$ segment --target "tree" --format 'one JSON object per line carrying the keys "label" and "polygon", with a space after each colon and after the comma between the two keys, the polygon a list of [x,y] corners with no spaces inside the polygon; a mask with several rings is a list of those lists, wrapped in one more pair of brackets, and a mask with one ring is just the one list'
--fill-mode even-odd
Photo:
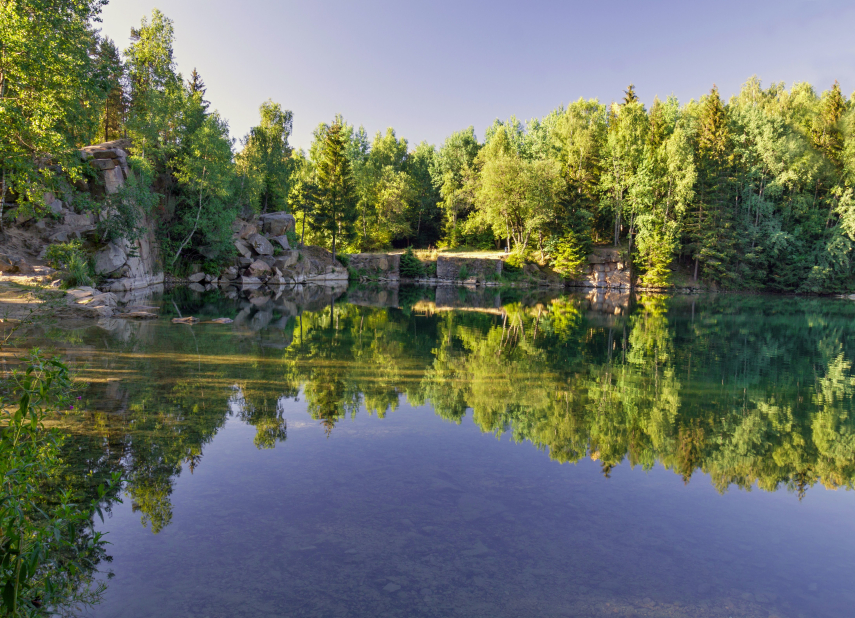
{"label": "tree", "polygon": [[292,131],[293,113],[289,110],[284,110],[280,104],[269,100],[260,107],[261,124],[252,128],[244,140],[244,147],[239,157],[239,165],[244,173],[250,180],[249,201],[254,210],[264,212],[286,208],[289,189],[291,147],[288,141]]}
{"label": "tree", "polygon": [[709,95],[702,99],[697,120],[697,150],[698,188],[691,229],[694,247],[694,280],[698,277],[700,263],[704,264],[705,269],[713,280],[722,281],[728,278],[727,266],[733,254],[733,212],[729,205],[731,182],[732,145],[727,113],[719,95],[718,89],[714,86]]}
{"label": "tree", "polygon": [[232,141],[229,137],[228,124],[215,113],[205,118],[201,127],[190,135],[188,148],[175,167],[176,178],[184,185],[185,194],[169,227],[170,238],[176,235],[183,238],[177,247],[170,263],[173,267],[184,249],[198,235],[193,245],[211,255],[219,255],[230,240],[230,223],[237,214],[229,200],[234,172],[232,161]]}
{"label": "tree", "polygon": [[474,133],[474,128],[471,126],[464,130],[456,132],[447,138],[432,161],[431,176],[435,187],[439,189],[441,199],[440,205],[444,212],[446,224],[446,236],[454,245],[459,234],[458,225],[458,218],[464,218],[472,208],[473,198],[471,187],[467,186],[467,180],[471,177],[473,164],[480,147]]}
{"label": "tree", "polygon": [[649,122],[643,105],[636,101],[621,105],[613,104],[611,108],[607,136],[604,151],[604,158],[603,172],[600,179],[604,199],[601,208],[612,212],[614,224],[614,245],[618,247],[624,222],[628,219],[630,226],[629,236],[631,245],[635,221],[638,210],[636,202],[631,199],[630,189],[634,181],[634,177],[642,163]]}
{"label": "tree", "polygon": [[118,49],[113,41],[105,38],[99,45],[99,56],[100,70],[104,76],[107,89],[107,94],[105,98],[102,124],[103,130],[103,138],[105,142],[122,137],[124,126],[128,111],[128,101],[124,86],[125,68]]}
{"label": "tree", "polygon": [[333,259],[336,258],[337,242],[350,240],[357,214],[356,207],[356,196],[350,163],[346,155],[346,143],[341,123],[337,122],[327,128],[324,133],[323,146],[317,166],[317,182],[319,193],[317,208],[317,218],[320,226],[331,239]]}
{"label": "tree", "polygon": [[93,52],[97,47],[97,37],[90,25],[98,20],[105,0],[8,0],[0,3],[0,218],[3,214],[7,193],[14,191],[19,197],[19,205],[29,204],[30,211],[43,205],[43,193],[56,182],[56,169],[44,163],[51,161],[73,176],[78,178],[80,163],[73,151],[100,133],[100,115],[108,89]]}
{"label": "tree", "polygon": [[504,236],[513,241],[516,251],[524,255],[532,234],[536,232],[542,233],[564,191],[566,186],[556,162],[550,160],[534,161],[525,161],[521,159],[506,136],[505,128],[501,127],[491,142],[480,152],[478,159],[482,164],[480,184],[476,192],[475,204],[478,211],[478,219],[492,227],[494,233],[500,237]]}

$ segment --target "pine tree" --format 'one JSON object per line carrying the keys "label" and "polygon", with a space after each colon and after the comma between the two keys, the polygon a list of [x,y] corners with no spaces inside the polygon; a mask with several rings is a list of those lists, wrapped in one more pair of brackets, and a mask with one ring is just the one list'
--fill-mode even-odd
{"label": "pine tree", "polygon": [[841,156],[844,145],[844,138],[840,126],[841,119],[846,110],[846,103],[841,91],[839,84],[836,80],[831,90],[824,92],[820,104],[819,113],[814,120],[811,136],[814,146],[838,166],[841,164]]}
{"label": "pine tree", "polygon": [[317,169],[317,181],[319,192],[316,221],[321,225],[319,226],[331,236],[333,259],[336,258],[337,244],[339,240],[348,240],[352,236],[357,214],[357,198],[350,163],[346,155],[347,145],[342,125],[337,122],[326,128],[323,145],[323,151]]}
{"label": "pine tree", "polygon": [[197,71],[198,70],[194,67],[190,77],[187,81],[187,87],[190,94],[198,94],[204,98],[206,91],[206,85]]}
{"label": "pine tree", "polygon": [[639,100],[635,91],[634,84],[630,83],[627,90],[625,91],[624,104],[627,104],[636,102]]}
{"label": "pine tree", "polygon": [[128,101],[126,92],[123,86],[125,71],[118,49],[112,40],[107,38],[100,42],[98,53],[100,68],[105,78],[107,95],[105,99],[102,124],[104,141],[121,138],[128,109]]}
{"label": "pine tree", "polygon": [[702,263],[705,270],[713,280],[723,281],[728,277],[727,267],[733,256],[734,246],[733,212],[729,206],[731,185],[732,143],[728,122],[727,112],[721,100],[718,90],[715,85],[708,96],[702,101],[698,123],[697,165],[698,169],[698,198],[695,209],[692,233],[695,259],[694,280],[698,278],[699,267]]}

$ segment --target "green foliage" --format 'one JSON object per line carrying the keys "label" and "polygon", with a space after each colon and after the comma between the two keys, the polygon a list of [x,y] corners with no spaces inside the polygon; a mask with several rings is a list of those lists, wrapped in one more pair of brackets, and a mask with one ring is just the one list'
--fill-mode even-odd
{"label": "green foliage", "polygon": [[[94,138],[99,128],[99,114],[110,87],[109,76],[103,71],[96,54],[89,53],[98,48],[99,39],[90,22],[98,19],[105,0],[12,0],[0,3],[0,143],[0,217],[5,207],[8,191],[13,191],[20,202],[39,213],[44,205],[43,191],[56,187],[61,170],[79,179],[81,164],[73,149]],[[57,165],[46,165],[47,160]]]}
{"label": "green foliage", "polygon": [[463,264],[459,269],[457,277],[460,280],[464,280],[470,277],[469,269],[467,264]]}
{"label": "green foliage", "polygon": [[237,159],[237,173],[244,179],[240,197],[256,212],[269,212],[287,209],[292,169],[291,160],[291,148],[288,142],[293,127],[293,113],[289,110],[284,110],[281,105],[270,100],[262,104],[260,111],[261,123],[257,126],[252,128],[243,141],[243,148]]}
{"label": "green foliage", "polygon": [[48,245],[45,255],[45,262],[52,267],[64,271],[61,276],[62,282],[62,287],[67,288],[82,286],[91,286],[94,282],[94,267],[90,256],[84,251],[81,240],[75,240],[64,243],[55,243]]}
{"label": "green foliage", "polygon": [[527,261],[524,255],[518,252],[512,252],[504,259],[503,266],[503,272],[516,272],[520,271]]}
{"label": "green foliage", "polygon": [[334,259],[337,252],[337,241],[347,242],[352,238],[357,215],[356,205],[357,199],[350,163],[346,154],[346,143],[342,125],[337,122],[323,130],[323,144],[317,164],[317,181],[319,196],[316,212],[316,219],[318,226],[329,240]]}
{"label": "green foliage", "polygon": [[347,254],[338,254],[337,259],[341,264],[347,268],[350,264],[350,256]]}
{"label": "green foliage", "polygon": [[401,277],[414,279],[424,276],[425,272],[425,268],[421,261],[415,256],[411,247],[408,247],[405,252],[401,255],[399,268]]}
{"label": "green foliage", "polygon": [[[46,358],[35,351],[23,360],[24,369],[16,372],[6,381],[2,401],[2,432],[0,436],[0,478],[4,479],[0,493],[0,585],[3,613],[8,616],[33,616],[98,602],[105,588],[104,584],[93,584],[94,567],[104,554],[105,541],[101,533],[94,531],[92,521],[93,514],[101,514],[101,502],[109,487],[99,486],[97,499],[79,501],[81,497],[56,482],[66,470],[60,456],[62,437],[57,430],[48,430],[43,426],[47,415],[74,407],[70,402],[71,383],[68,370],[59,360]],[[109,481],[115,485],[119,479],[114,475]]]}
{"label": "green foliage", "polygon": [[575,236],[571,233],[557,240],[548,247],[552,267],[567,279],[574,279],[579,277],[582,273],[583,268],[587,263],[588,247]]}

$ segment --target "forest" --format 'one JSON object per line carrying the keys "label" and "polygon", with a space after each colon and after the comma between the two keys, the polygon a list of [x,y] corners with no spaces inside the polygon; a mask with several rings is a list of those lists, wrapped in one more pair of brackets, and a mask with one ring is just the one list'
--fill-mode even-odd
{"label": "forest", "polygon": [[[855,235],[855,106],[836,82],[821,92],[807,83],[762,85],[757,77],[750,78],[736,95],[725,101],[716,87],[689,102],[657,98],[646,107],[631,85],[612,103],[581,99],[560,106],[541,118],[495,120],[479,139],[472,126],[451,133],[441,145],[412,144],[390,127],[373,135],[340,115],[317,127],[307,152],[289,144],[294,118],[286,103],[262,102],[258,125],[238,141],[207,98],[203,77],[195,68],[188,77],[178,73],[173,48],[176,35],[171,20],[157,9],[132,30],[126,48],[102,36],[96,28],[104,0],[13,0],[0,7],[0,210],[13,200],[18,207],[0,217],[4,223],[25,211],[45,217],[44,191],[70,187],[88,173],[75,150],[87,144],[129,138],[134,178],[113,201],[110,235],[132,237],[145,220],[154,220],[167,270],[180,270],[187,262],[231,261],[230,224],[236,217],[285,209],[295,214],[300,241],[350,253],[407,247],[508,248],[516,260],[537,261],[573,278],[593,244],[617,245],[630,256],[639,285],[667,286],[676,272],[723,288],[798,293],[830,293],[850,290],[853,282],[852,252]],[[80,197],[74,208],[99,208]]]}

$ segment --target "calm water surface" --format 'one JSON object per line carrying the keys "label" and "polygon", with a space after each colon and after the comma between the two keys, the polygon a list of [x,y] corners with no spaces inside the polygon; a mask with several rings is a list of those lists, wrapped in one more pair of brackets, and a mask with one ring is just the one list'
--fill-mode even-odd
{"label": "calm water surface", "polygon": [[232,325],[113,321],[56,329],[48,334],[89,383],[82,412],[68,416],[68,457],[84,490],[115,469],[127,479],[102,526],[112,543],[100,577],[111,575],[104,603],[85,614],[92,617],[365,616],[843,617],[855,615],[855,425],[854,414],[855,304],[839,300],[722,296],[585,299],[401,288],[397,290],[351,289],[344,296],[319,289],[291,290],[275,298],[175,291],[153,300],[166,316],[235,317]]}

